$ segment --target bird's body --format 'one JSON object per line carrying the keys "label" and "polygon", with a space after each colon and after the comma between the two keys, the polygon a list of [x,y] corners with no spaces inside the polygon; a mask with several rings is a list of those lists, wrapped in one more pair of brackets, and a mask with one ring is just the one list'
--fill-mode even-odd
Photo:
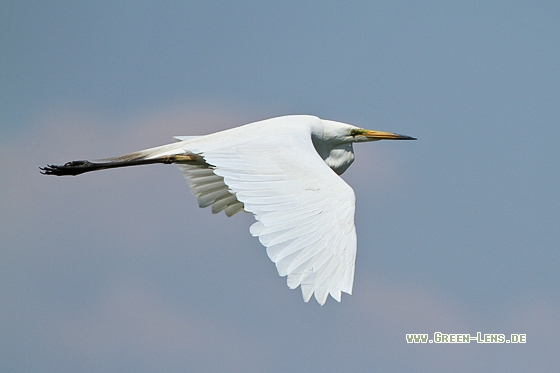
{"label": "bird's body", "polygon": [[329,294],[340,302],[341,292],[352,293],[356,247],[356,236],[354,224],[355,198],[353,190],[339,177],[354,161],[352,143],[385,139],[415,139],[410,137],[384,132],[366,130],[347,124],[324,120],[312,116],[296,115],[270,119],[203,136],[176,137],[177,142],[98,162],[76,161],[60,166],[47,166],[42,172],[57,175],[74,175],[94,170],[152,163],[177,163],[201,207],[211,206],[213,212],[225,211],[228,217],[242,210],[253,213],[257,221],[250,230],[267,249],[267,254],[276,265],[280,276],[288,276],[288,287],[293,288],[301,286],[304,300],[308,301],[313,294],[320,304],[324,304]]}

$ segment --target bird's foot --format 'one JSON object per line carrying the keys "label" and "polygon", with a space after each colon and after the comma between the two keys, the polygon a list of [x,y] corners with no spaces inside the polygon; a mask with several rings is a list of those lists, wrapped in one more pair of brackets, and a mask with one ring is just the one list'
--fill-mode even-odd
{"label": "bird's foot", "polygon": [[49,165],[40,168],[42,174],[46,175],[65,176],[69,175],[73,176],[96,169],[96,165],[86,160],[82,160],[78,161],[74,161],[68,162],[63,165]]}

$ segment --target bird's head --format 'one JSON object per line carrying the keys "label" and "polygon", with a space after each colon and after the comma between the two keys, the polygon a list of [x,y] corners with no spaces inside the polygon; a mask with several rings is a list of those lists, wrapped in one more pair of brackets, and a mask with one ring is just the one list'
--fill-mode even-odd
{"label": "bird's head", "polygon": [[363,142],[385,140],[416,140],[416,138],[404,135],[388,132],[364,129],[345,123],[323,120],[323,134],[324,138],[334,142],[346,143]]}
{"label": "bird's head", "polygon": [[416,140],[415,138],[408,136],[387,132],[363,129],[349,124],[326,120],[322,120],[322,125],[318,131],[314,132],[312,138],[315,149],[330,168],[340,175],[352,164],[354,157],[352,144],[355,142],[365,142],[382,140],[386,139],[397,140]]}

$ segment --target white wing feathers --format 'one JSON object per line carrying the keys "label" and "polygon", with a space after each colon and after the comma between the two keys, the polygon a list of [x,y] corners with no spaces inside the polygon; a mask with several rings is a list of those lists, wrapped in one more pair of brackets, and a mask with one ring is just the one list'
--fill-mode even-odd
{"label": "white wing feathers", "polygon": [[288,135],[263,136],[259,141],[241,141],[234,145],[225,137],[221,139],[185,141],[183,150],[203,156],[207,165],[179,165],[201,207],[212,206],[213,213],[223,210],[230,216],[243,209],[254,214],[257,222],[252,225],[250,230],[267,249],[267,254],[276,265],[280,276],[288,276],[287,283],[291,289],[301,286],[303,297],[306,302],[314,295],[321,305],[325,303],[329,293],[336,301],[341,301],[341,292],[351,293],[353,283],[357,242],[354,224],[355,198],[353,190],[327,166],[314,149],[309,132],[295,137],[293,131]]}
{"label": "white wing feathers", "polygon": [[207,165],[199,165],[177,164],[182,171],[193,194],[197,197],[198,203],[201,208],[212,206],[212,213],[217,213],[223,210],[227,216],[231,216],[243,209],[243,204],[236,199],[235,195],[231,194],[222,177],[215,174],[212,169]]}
{"label": "white wing feathers", "polygon": [[[212,206],[212,213],[217,213],[223,210],[226,214],[229,217],[242,210],[244,205],[236,199],[235,195],[231,194],[228,187],[224,183],[223,178],[215,174],[210,166],[206,163],[200,164],[177,164],[182,171],[193,194],[197,197],[198,203],[201,208]],[[179,142],[192,140],[200,138],[202,136],[175,136],[174,139]]]}

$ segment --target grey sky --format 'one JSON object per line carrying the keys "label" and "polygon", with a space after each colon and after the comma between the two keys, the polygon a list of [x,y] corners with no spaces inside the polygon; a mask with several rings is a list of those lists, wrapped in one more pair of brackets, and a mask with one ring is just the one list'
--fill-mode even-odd
{"label": "grey sky", "polygon": [[[484,2],[202,2],[98,1],[94,2],[24,1],[0,4],[0,169],[0,368],[1,372],[370,371],[552,371],[560,365],[560,257],[559,149],[560,127],[560,4],[552,1]],[[357,194],[358,254],[354,293],[338,303],[329,298],[325,306],[302,302],[300,290],[290,291],[259,243],[247,232],[253,218],[247,214],[228,218],[200,209],[175,166],[150,166],[65,178],[40,176],[38,166],[78,159],[107,157],[169,142],[174,135],[202,134],[283,114],[311,114],[368,128],[402,133],[420,138],[415,142],[385,142],[356,145],[357,160],[344,176]],[[437,333],[527,333],[527,345],[407,345],[404,333]]]}

